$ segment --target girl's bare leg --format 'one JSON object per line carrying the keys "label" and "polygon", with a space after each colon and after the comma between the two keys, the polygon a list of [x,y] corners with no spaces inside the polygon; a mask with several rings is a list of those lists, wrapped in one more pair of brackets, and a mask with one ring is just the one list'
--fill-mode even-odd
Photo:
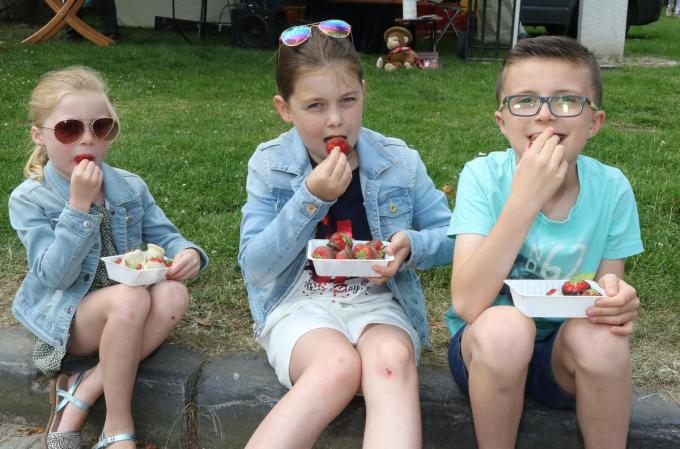
{"label": "girl's bare leg", "polygon": [[369,449],[418,449],[422,447],[421,422],[418,375],[413,344],[409,335],[403,330],[395,326],[385,324],[369,325],[364,331],[357,344],[357,349],[361,357],[362,367],[362,381],[361,386],[366,404],[366,422],[363,447]]}
{"label": "girl's bare leg", "polygon": [[575,396],[577,417],[586,448],[611,449],[622,449],[626,447],[630,419],[632,395],[632,384],[629,357],[629,337],[613,335],[607,325],[589,323],[586,319],[573,319],[567,321],[562,327],[555,340],[552,358],[553,371],[557,382],[563,390]]}
{"label": "girl's bare leg", "polygon": [[[182,283],[166,281],[148,288],[119,285],[99,290],[85,297],[79,306],[72,329],[69,351],[75,355],[87,355],[99,350],[100,363],[90,370],[76,392],[76,397],[92,404],[106,390],[107,416],[104,428],[106,435],[131,432],[133,428],[130,406],[132,390],[139,361],[147,356],[165,340],[185,312],[188,302],[188,292]],[[66,407],[57,430],[76,430],[81,429],[87,414],[74,407]],[[122,441],[116,447],[125,447]]]}
{"label": "girl's bare leg", "polygon": [[316,329],[305,334],[296,343],[291,357],[290,374],[293,386],[269,413],[258,427],[248,443],[246,449],[260,448],[265,449],[300,449],[311,448],[329,423],[343,410],[357,392],[361,376],[361,361],[355,349],[343,335],[333,329]]}

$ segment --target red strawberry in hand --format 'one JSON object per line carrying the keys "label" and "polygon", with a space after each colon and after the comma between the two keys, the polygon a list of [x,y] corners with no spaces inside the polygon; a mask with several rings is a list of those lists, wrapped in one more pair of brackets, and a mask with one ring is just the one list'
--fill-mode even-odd
{"label": "red strawberry in hand", "polygon": [[586,290],[590,289],[590,284],[584,280],[574,279],[567,281],[563,284],[561,289],[563,294],[569,296],[582,295]]}
{"label": "red strawberry in hand", "polygon": [[342,250],[348,247],[351,249],[353,245],[353,241],[349,235],[343,232],[335,232],[329,237],[328,246],[338,251]]}
{"label": "red strawberry in hand", "polygon": [[86,159],[87,160],[92,161],[94,160],[94,156],[90,154],[80,154],[75,157],[75,161],[76,163],[80,163],[81,161]]}
{"label": "red strawberry in hand", "polygon": [[325,245],[319,246],[314,249],[312,253],[312,259],[335,259],[336,254],[336,250]]}
{"label": "red strawberry in hand", "polygon": [[338,137],[334,137],[326,142],[326,150],[329,154],[335,147],[339,147],[341,152],[345,154],[349,154],[351,150],[351,146],[349,144],[345,139]]}

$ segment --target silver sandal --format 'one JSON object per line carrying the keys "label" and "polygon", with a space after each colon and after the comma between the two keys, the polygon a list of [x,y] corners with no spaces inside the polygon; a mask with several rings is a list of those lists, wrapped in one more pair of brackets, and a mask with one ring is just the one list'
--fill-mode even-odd
{"label": "silver sandal", "polygon": [[[50,381],[49,393],[51,408],[50,417],[46,429],[44,443],[45,449],[82,449],[82,439],[80,431],[72,431],[50,432],[55,420],[56,416],[64,410],[67,405],[71,404],[84,411],[88,410],[92,406],[74,396],[76,390],[80,384],[84,377],[85,371],[79,373],[73,385],[67,390],[58,388],[61,379],[68,383],[69,374],[63,373],[59,375]],[[58,397],[62,399],[57,403]]]}
{"label": "silver sandal", "polygon": [[98,443],[91,449],[100,449],[105,448],[117,442],[124,441],[136,441],[136,437],[134,434],[130,433],[114,435],[110,437],[106,437],[102,431],[102,433],[99,438]]}

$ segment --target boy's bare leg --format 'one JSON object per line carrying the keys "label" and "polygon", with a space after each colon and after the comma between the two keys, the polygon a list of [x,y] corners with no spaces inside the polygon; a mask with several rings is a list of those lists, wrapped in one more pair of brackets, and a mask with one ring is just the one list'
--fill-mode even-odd
{"label": "boy's bare leg", "polygon": [[535,334],[535,326],[532,320],[524,316],[516,308],[508,306],[495,306],[487,309],[472,323],[467,326],[462,337],[462,355],[468,370],[469,390],[477,442],[480,449],[497,448],[514,448],[523,409],[525,384],[529,363],[532,357]]}
{"label": "boy's bare leg", "polygon": [[344,335],[332,329],[317,329],[304,334],[294,346],[289,370],[293,386],[269,413],[258,427],[248,443],[246,449],[260,448],[265,449],[300,449],[311,448],[329,423],[343,410],[357,392],[360,384],[361,374],[361,361],[357,352]]}
{"label": "boy's bare leg", "polygon": [[567,321],[560,330],[555,341],[552,358],[553,369],[556,380],[562,389],[575,396],[577,416],[586,449],[624,449],[626,445],[631,411],[632,385],[629,358],[629,337],[615,335],[611,333],[608,325],[593,324],[584,319],[573,319]]}
{"label": "boy's bare leg", "polygon": [[[86,297],[79,307],[72,330],[70,352],[76,355],[92,354],[98,350],[109,317],[131,314],[140,314],[147,317],[143,327],[143,337],[138,335],[141,341],[141,353],[139,360],[145,358],[165,341],[185,312],[188,302],[188,292],[183,284],[173,281],[165,281],[147,289],[140,287],[135,288],[119,285],[99,290]],[[79,399],[92,404],[103,394],[102,366],[101,362],[88,372],[76,394]],[[59,425],[59,430],[77,430],[83,426],[87,413],[73,407],[66,407]],[[114,335],[114,339],[126,333],[125,328]],[[75,378],[75,374],[70,380],[69,386]],[[136,366],[133,375],[133,383],[136,372]]]}
{"label": "boy's bare leg", "polygon": [[357,344],[357,349],[361,357],[362,367],[362,379],[361,386],[366,404],[366,422],[363,447],[373,449],[418,449],[422,447],[421,422],[418,376],[412,339],[405,331],[395,326],[385,324],[369,325],[364,331]]}

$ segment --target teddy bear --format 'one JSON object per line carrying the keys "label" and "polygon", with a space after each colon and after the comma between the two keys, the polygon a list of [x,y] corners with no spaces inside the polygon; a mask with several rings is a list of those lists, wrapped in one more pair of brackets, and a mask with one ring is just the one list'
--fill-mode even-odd
{"label": "teddy bear", "polygon": [[398,26],[394,26],[387,29],[384,34],[384,39],[389,52],[386,56],[378,58],[376,65],[379,69],[383,68],[387,71],[393,71],[403,67],[409,69],[415,67],[417,62],[416,52],[406,45],[413,40],[411,32],[406,28]]}

